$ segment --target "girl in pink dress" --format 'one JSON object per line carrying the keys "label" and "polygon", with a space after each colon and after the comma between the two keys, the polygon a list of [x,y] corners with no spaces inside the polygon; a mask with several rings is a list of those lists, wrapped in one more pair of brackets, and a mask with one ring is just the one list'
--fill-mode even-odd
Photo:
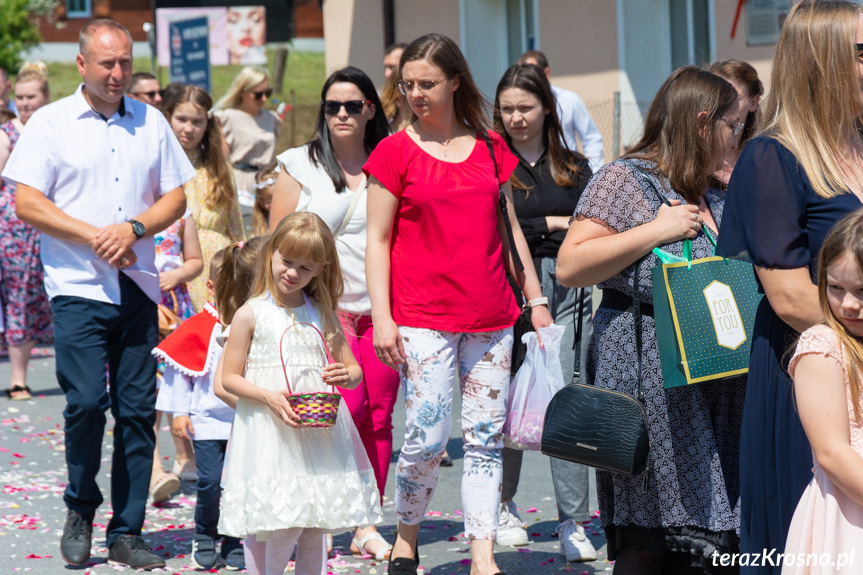
{"label": "girl in pink dress", "polygon": [[859,210],[840,221],[827,236],[820,252],[818,271],[818,296],[825,323],[814,326],[802,334],[788,369],[793,379],[798,412],[813,452],[814,476],[804,492],[793,516],[782,562],[782,575],[860,573],[863,566],[863,261],[863,210]]}

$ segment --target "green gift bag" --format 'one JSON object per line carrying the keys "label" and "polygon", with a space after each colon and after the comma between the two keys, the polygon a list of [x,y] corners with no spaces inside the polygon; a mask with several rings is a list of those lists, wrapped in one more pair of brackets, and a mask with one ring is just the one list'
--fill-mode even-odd
{"label": "green gift bag", "polygon": [[[692,260],[691,243],[688,239],[684,246],[684,258],[679,258],[658,250],[654,250],[665,263],[652,269],[655,324],[665,389],[748,373],[751,338],[756,311],[762,295],[758,291],[752,265],[742,261],[713,257]],[[711,241],[715,243],[706,227],[704,229]]]}

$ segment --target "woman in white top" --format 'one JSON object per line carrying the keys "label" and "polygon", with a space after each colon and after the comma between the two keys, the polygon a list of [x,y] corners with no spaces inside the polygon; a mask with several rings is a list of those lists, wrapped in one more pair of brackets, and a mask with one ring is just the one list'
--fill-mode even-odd
{"label": "woman in white top", "polygon": [[[340,318],[353,352],[363,370],[363,382],[355,389],[342,391],[375,472],[379,490],[383,496],[392,450],[392,410],[398,394],[399,374],[377,359],[373,346],[371,308],[365,278],[366,216],[366,179],[362,169],[372,150],[388,133],[387,121],[374,85],[365,73],[353,66],[333,72],[323,86],[315,136],[306,145],[286,151],[277,158],[281,169],[274,186],[269,225],[272,232],[285,216],[296,211],[313,212],[322,218],[334,233],[345,284],[344,294],[339,303]],[[389,557],[391,546],[380,536],[375,526],[356,530],[351,549],[355,555],[372,555],[379,561]]]}

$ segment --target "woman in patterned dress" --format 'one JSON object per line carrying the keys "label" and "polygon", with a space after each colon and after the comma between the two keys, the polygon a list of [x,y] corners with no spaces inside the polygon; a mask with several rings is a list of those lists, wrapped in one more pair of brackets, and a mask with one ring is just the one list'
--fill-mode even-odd
{"label": "woman in patterned dress", "polygon": [[198,232],[204,264],[203,273],[187,284],[195,310],[200,312],[207,300],[206,280],[209,276],[209,263],[214,254],[231,243],[245,239],[237,194],[233,182],[230,166],[224,152],[222,134],[218,121],[207,115],[213,104],[210,95],[204,90],[195,86],[185,86],[179,94],[169,102],[164,112],[174,131],[197,171],[195,178],[184,185],[188,208],[192,211]]}
{"label": "woman in patterned dress", "polygon": [[[715,237],[722,217],[724,194],[709,187],[711,175],[720,168],[742,125],[734,87],[719,76],[689,66],[676,70],[661,87],[649,109],[642,139],[627,156],[600,169],[589,183],[575,210],[575,217],[558,255],[558,279],[564,286],[600,286],[604,297],[594,319],[594,331],[588,351],[587,379],[590,384],[635,396],[637,388],[636,342],[632,309],[633,291],[641,302],[641,350],[644,394],[651,451],[651,466],[637,477],[597,470],[596,477],[601,520],[607,536],[609,559],[615,559],[616,574],[725,572],[712,561],[713,554],[737,551],[739,520],[739,443],[746,378],[739,377],[664,390],[653,312],[653,288],[650,270],[660,262],[651,250],[657,247],[681,257],[685,239],[691,239],[694,259],[710,256],[713,248],[701,225],[705,223]],[[652,187],[665,192],[672,205],[664,205]],[[635,265],[639,278],[633,286]]]}
{"label": "woman in patterned dress", "polygon": [[[0,338],[0,346],[8,349],[11,367],[10,387],[5,393],[12,400],[25,400],[31,397],[26,381],[27,367],[35,343],[49,343],[53,341],[53,329],[48,300],[43,283],[43,269],[40,256],[40,232],[17,218],[15,212],[15,185],[0,181],[0,275],[0,299],[2,303],[2,317],[5,327],[4,338]],[[0,126],[0,170],[1,172],[24,126],[35,111],[49,102],[49,87],[44,63],[26,63],[20,70],[15,87],[15,99],[19,117]]]}

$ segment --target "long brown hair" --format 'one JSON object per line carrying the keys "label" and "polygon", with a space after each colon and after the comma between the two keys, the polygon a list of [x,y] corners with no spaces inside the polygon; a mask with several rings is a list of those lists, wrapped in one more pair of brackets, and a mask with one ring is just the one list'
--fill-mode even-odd
{"label": "long brown hair", "polygon": [[[643,159],[656,163],[656,168],[651,170],[667,177],[673,189],[679,193],[690,203],[697,203],[708,186],[714,169],[716,132],[723,117],[737,103],[738,93],[728,81],[712,73],[692,66],[686,66],[676,69],[661,86],[648,110],[641,139],[625,157]],[[698,115],[706,111],[710,126],[706,137],[699,134]]]}
{"label": "long brown hair", "polygon": [[[748,63],[740,60],[729,59],[713,63],[710,67],[710,71],[728,80],[736,82],[743,86],[751,97],[761,97],[764,93],[763,85],[754,67]],[[760,119],[760,107],[756,107],[755,111],[748,112],[738,141],[739,151],[754,136]]]}
{"label": "long brown hair", "polygon": [[[512,139],[503,124],[500,107],[500,97],[503,91],[510,88],[518,88],[536,96],[544,109],[548,110],[544,117],[542,132],[542,140],[547,153],[551,175],[559,187],[570,188],[577,184],[580,168],[577,161],[585,158],[580,153],[568,150],[561,142],[561,129],[555,99],[546,76],[537,66],[516,64],[506,70],[496,89],[493,113],[494,130],[503,137],[510,149],[513,149]],[[513,188],[526,189],[523,183],[513,181]]]}
{"label": "long brown hair", "polygon": [[218,120],[209,113],[213,105],[212,99],[206,91],[198,86],[186,85],[168,103],[163,112],[169,122],[179,104],[190,103],[202,110],[207,119],[207,126],[201,143],[200,160],[209,177],[211,188],[206,198],[207,207],[227,213],[236,209],[237,193],[234,186],[232,173],[223,144],[223,136]]}
{"label": "long brown hair", "polygon": [[407,62],[425,59],[443,72],[447,79],[459,78],[459,86],[453,95],[453,105],[456,119],[470,130],[485,133],[489,127],[486,112],[490,107],[488,101],[476,85],[464,56],[456,43],[448,37],[437,33],[431,33],[416,39],[407,46],[401,56],[399,68],[399,75]]}
{"label": "long brown hair", "polygon": [[850,191],[847,181],[863,181],[861,162],[863,147],[860,127],[863,122],[863,109],[860,102],[860,81],[857,70],[858,62],[855,40],[860,6],[846,1],[803,1],[791,10],[782,29],[773,61],[770,92],[765,102],[763,132],[778,141],[791,151],[803,168],[815,192],[821,197],[830,198]]}
{"label": "long brown hair", "polygon": [[344,282],[333,235],[326,223],[316,214],[308,212],[295,212],[282,219],[263,247],[258,260],[257,270],[251,294],[255,296],[270,293],[275,299],[276,287],[272,269],[273,255],[276,250],[285,257],[298,258],[320,265],[320,271],[304,289],[305,293],[319,304],[323,331],[328,344],[332,345],[333,337],[342,333],[339,320],[336,313],[338,302],[344,292]]}
{"label": "long brown hair", "polygon": [[220,315],[220,320],[225,326],[230,325],[237,310],[249,299],[256,274],[257,262],[262,247],[266,242],[267,236],[256,236],[247,241],[235,242],[216,254],[222,254],[221,264],[214,282],[215,300],[216,307]]}
{"label": "long brown hair", "polygon": [[861,395],[863,391],[863,342],[851,333],[833,312],[827,296],[827,271],[831,265],[846,254],[851,255],[859,269],[863,270],[863,209],[859,209],[841,220],[831,229],[825,239],[819,254],[818,271],[818,295],[820,308],[826,323],[838,336],[842,345],[848,367],[849,386],[856,418],[861,420]]}

